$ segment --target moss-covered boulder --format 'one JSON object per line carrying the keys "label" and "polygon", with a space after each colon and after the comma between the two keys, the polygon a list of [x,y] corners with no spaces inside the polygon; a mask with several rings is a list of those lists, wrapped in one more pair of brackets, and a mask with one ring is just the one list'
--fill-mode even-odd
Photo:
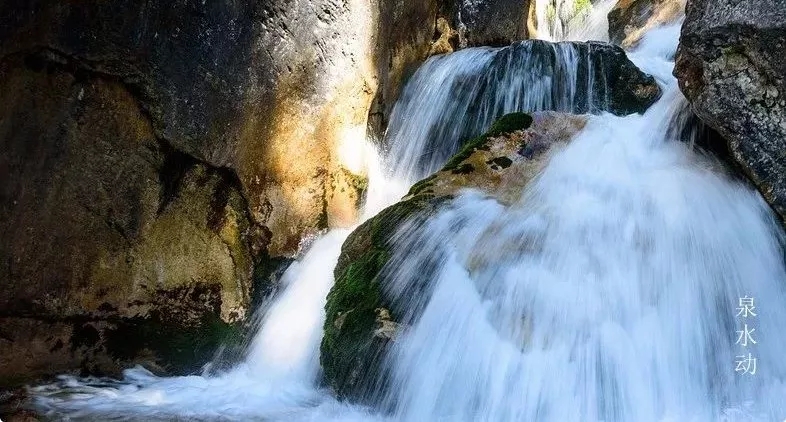
{"label": "moss-covered boulder", "polygon": [[524,186],[543,169],[552,148],[568,142],[585,125],[586,117],[549,112],[531,114],[514,113],[503,116],[484,134],[470,141],[437,173],[415,184],[402,201],[387,208],[357,228],[347,239],[334,272],[336,282],[328,296],[321,356],[325,382],[342,398],[363,401],[374,401],[373,392],[386,381],[384,358],[388,347],[402,328],[396,320],[404,311],[385,295],[383,271],[392,254],[391,238],[405,223],[418,225],[436,212],[463,189],[476,188],[508,205],[521,196]]}

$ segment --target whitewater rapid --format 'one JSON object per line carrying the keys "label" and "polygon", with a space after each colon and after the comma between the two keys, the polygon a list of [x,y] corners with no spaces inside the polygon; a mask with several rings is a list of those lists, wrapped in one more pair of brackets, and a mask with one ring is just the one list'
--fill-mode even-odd
{"label": "whitewater rapid", "polygon": [[[685,103],[670,72],[679,27],[674,26],[650,32],[630,59],[657,79],[665,95],[642,116],[591,116],[586,127],[564,150],[555,153],[543,173],[522,193],[521,201],[507,208],[475,191],[468,191],[423,225],[402,232],[384,285],[394,295],[421,276],[414,263],[438,260],[430,295],[402,300],[423,301],[424,311],[402,322],[409,327],[387,359],[393,370],[393,387],[384,395],[389,414],[340,402],[319,386],[318,348],[324,317],[324,306],[340,247],[350,230],[333,230],[315,241],[307,252],[283,275],[281,292],[264,316],[246,360],[227,372],[213,376],[157,377],[142,368],[129,369],[121,381],[61,377],[58,383],[32,388],[38,409],[59,418],[97,420],[434,421],[764,421],[784,419],[785,341],[777,330],[786,324],[782,238],[764,201],[752,189],[729,178],[719,163],[694,151],[669,134]],[[396,201],[412,182],[436,170],[457,145],[435,151],[429,143],[435,130],[457,120],[450,112],[465,106],[461,97],[440,97],[431,84],[465,78],[498,50],[472,49],[429,61],[408,86],[391,122],[388,161],[372,160],[369,197],[363,219]],[[751,350],[758,358],[758,374],[744,377],[734,372],[737,299],[744,295],[755,297],[760,311],[757,322],[759,341]],[[469,132],[481,132],[495,113],[533,109],[543,93],[510,94],[502,87],[498,94],[500,108],[479,117],[462,114]]]}
{"label": "whitewater rapid", "polygon": [[[781,421],[786,416],[783,351],[786,343],[779,330],[786,325],[786,285],[781,236],[767,204],[749,187],[729,179],[719,162],[694,152],[684,143],[668,137],[676,114],[684,106],[669,64],[676,28],[665,28],[651,35],[633,59],[659,80],[665,96],[643,116],[594,117],[569,146],[554,155],[540,177],[525,190],[520,201],[508,208],[476,191],[468,191],[423,225],[403,229],[382,282],[395,299],[421,282],[423,268],[433,268],[430,296],[397,298],[406,310],[424,307],[422,314],[405,316],[401,323],[409,327],[397,340],[388,362],[393,375],[387,398],[397,421]],[[757,317],[743,321],[737,314],[740,297],[756,298]],[[757,374],[736,372],[736,356],[750,353],[757,359]],[[755,324],[758,343],[744,347],[736,342],[743,323]]]}

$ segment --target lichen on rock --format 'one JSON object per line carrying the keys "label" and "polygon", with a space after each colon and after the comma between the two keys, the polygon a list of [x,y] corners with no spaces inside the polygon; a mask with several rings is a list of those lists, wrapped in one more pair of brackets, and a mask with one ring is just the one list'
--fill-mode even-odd
{"label": "lichen on rock", "polygon": [[727,142],[731,157],[759,190],[782,220],[786,220],[786,94],[786,59],[783,54],[783,48],[786,44],[786,16],[781,5],[776,2],[756,1],[741,2],[730,0],[713,1],[693,0],[688,3],[674,70],[682,91],[691,103],[692,109],[701,120],[719,133]]}

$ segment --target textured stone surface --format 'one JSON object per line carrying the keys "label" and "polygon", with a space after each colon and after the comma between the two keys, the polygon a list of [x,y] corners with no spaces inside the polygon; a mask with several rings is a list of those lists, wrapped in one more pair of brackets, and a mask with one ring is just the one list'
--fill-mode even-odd
{"label": "textured stone surface", "polygon": [[353,222],[364,182],[362,175],[351,173],[339,155],[341,143],[359,141],[348,134],[364,129],[375,85],[371,48],[377,11],[367,1],[257,2],[136,2],[12,1],[0,3],[0,145],[4,152],[0,158],[0,283],[0,383],[8,384],[72,369],[106,373],[140,360],[180,373],[197,369],[227,335],[232,335],[250,311],[254,266],[272,257],[296,254],[302,235]]}
{"label": "textured stone surface", "polygon": [[149,2],[142,7],[136,2],[90,3],[37,0],[30,2],[10,1],[1,6],[3,15],[12,17],[0,30],[0,55],[48,48],[67,58],[74,69],[88,69],[110,75],[127,86],[150,119],[154,134],[170,143],[174,148],[214,166],[232,168],[238,175],[255,221],[271,229],[270,250],[273,255],[295,253],[301,235],[334,219],[345,224],[353,216],[329,215],[325,199],[331,196],[328,175],[338,170],[337,144],[351,128],[365,127],[368,105],[375,88],[370,42],[377,13],[367,1],[256,2]]}
{"label": "textured stone surface", "polygon": [[449,53],[461,48],[476,46],[502,46],[527,38],[526,25],[529,1],[493,0],[476,1],[454,0],[429,0],[421,1],[399,0],[379,0],[379,21],[377,33],[376,66],[379,79],[379,87],[370,111],[370,128],[373,135],[379,137],[383,136],[392,109],[404,84],[423,62],[431,55]]}
{"label": "textured stone surface", "polygon": [[[210,354],[196,345],[200,336],[207,336],[208,320],[229,330],[248,313],[254,244],[264,240],[253,228],[236,175],[206,164],[177,151],[156,137],[150,121],[126,86],[110,76],[88,72],[73,72],[68,61],[45,50],[36,55],[8,55],[0,64],[0,88],[5,100],[0,106],[0,148],[6,152],[0,160],[0,178],[4,180],[0,205],[0,280],[0,384],[74,368],[115,371],[145,347],[129,338],[126,357],[109,357],[105,335],[116,326],[147,321],[155,325],[168,324],[175,330],[191,331],[194,348]],[[148,352],[150,362],[191,371],[206,357],[191,356],[175,361],[158,361],[158,344]],[[213,338],[214,348],[222,339]]]}
{"label": "textured stone surface", "polygon": [[527,39],[527,18],[529,10],[530,1],[524,0],[473,0],[465,1],[457,0],[443,6],[443,13],[453,18],[453,25],[459,32],[459,42],[461,47],[470,46],[503,46],[515,41]]}
{"label": "textured stone surface", "polygon": [[328,296],[324,336],[321,347],[321,361],[326,381],[340,397],[369,402],[377,398],[368,395],[372,389],[364,388],[373,383],[378,387],[386,381],[385,368],[382,364],[387,348],[401,328],[396,321],[396,316],[405,312],[385,296],[381,287],[383,279],[382,271],[391,256],[390,239],[405,222],[421,221],[431,215],[463,188],[476,188],[494,197],[502,203],[511,203],[519,197],[523,187],[545,166],[551,149],[569,141],[585,125],[585,117],[548,112],[540,112],[532,117],[521,112],[504,116],[483,135],[471,141],[447,163],[441,171],[415,184],[402,201],[387,208],[355,230],[344,243],[335,271],[336,282]]}
{"label": "textured stone surface", "polygon": [[608,14],[609,32],[609,41],[627,48],[633,47],[645,33],[654,28],[674,22],[681,17],[685,7],[686,0],[619,0]]}
{"label": "textured stone surface", "polygon": [[731,155],[758,188],[782,219],[786,218],[786,104],[784,76],[786,69],[786,11],[782,2],[774,0],[721,0],[717,1],[691,0],[687,6],[687,15],[682,31],[675,72],[683,92],[690,101],[696,114],[706,123],[727,139]]}
{"label": "textured stone surface", "polygon": [[378,4],[379,12],[379,20],[376,31],[375,46],[375,66],[378,77],[378,88],[369,111],[369,129],[375,137],[381,138],[387,125],[388,118],[402,87],[419,66],[429,55],[435,34],[440,0],[429,0],[414,2],[407,0],[380,0]]}

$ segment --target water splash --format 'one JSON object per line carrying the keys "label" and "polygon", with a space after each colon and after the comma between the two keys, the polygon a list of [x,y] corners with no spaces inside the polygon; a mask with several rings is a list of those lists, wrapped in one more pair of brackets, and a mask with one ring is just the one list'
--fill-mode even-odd
{"label": "water splash", "polygon": [[[422,284],[423,263],[438,269],[431,279],[431,295],[398,297],[404,309],[423,309],[422,314],[410,315],[400,322],[409,327],[399,338],[389,358],[393,379],[387,398],[395,410],[395,420],[506,421],[758,421],[783,420],[786,368],[782,355],[786,340],[776,332],[786,324],[786,279],[779,230],[766,203],[752,189],[725,177],[720,165],[688,149],[687,145],[667,137],[673,114],[683,100],[666,68],[666,57],[655,55],[640,63],[666,81],[664,98],[643,116],[595,116],[569,146],[554,156],[542,175],[523,194],[521,202],[507,208],[475,191],[465,194],[423,226],[409,227],[397,235],[396,253],[382,273],[391,296],[398,296],[414,283]],[[760,313],[756,323],[760,343],[746,349],[736,344],[738,297],[754,296]],[[735,373],[735,356],[749,352],[758,358],[758,374],[743,376]],[[649,53],[664,51],[654,39]]]}

